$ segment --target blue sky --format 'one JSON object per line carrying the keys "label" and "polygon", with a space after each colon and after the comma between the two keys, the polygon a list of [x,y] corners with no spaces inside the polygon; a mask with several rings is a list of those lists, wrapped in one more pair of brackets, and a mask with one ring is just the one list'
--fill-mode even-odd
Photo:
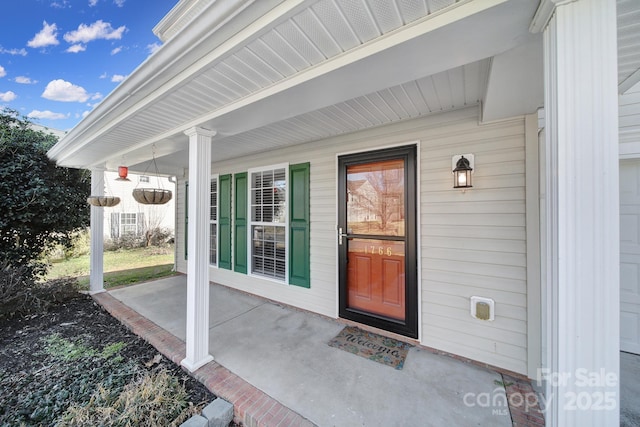
{"label": "blue sky", "polygon": [[61,130],[70,130],[160,45],[160,41],[152,32],[153,28],[179,0],[2,0],[0,19],[0,108],[8,107],[18,111],[40,125]]}

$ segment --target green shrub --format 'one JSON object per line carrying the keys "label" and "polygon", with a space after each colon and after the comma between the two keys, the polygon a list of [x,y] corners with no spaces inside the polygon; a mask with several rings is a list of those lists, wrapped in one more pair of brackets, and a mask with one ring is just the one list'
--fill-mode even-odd
{"label": "green shrub", "polygon": [[0,389],[12,389],[12,394],[4,396],[3,406],[0,410],[0,425],[19,425],[50,426],[57,425],[56,420],[60,418],[73,402],[89,402],[96,389],[95,385],[100,384],[114,396],[118,395],[126,384],[140,375],[140,368],[134,360],[124,360],[120,353],[124,343],[106,346],[101,350],[87,345],[81,338],[70,340],[57,334],[52,334],[42,340],[47,346],[37,354],[46,356],[43,362],[43,369],[20,372],[7,372],[7,378],[0,380]]}
{"label": "green shrub", "polygon": [[69,241],[65,244],[61,243],[48,247],[42,257],[47,263],[52,263],[72,258],[76,258],[90,253],[90,232],[88,228],[72,232]]}
{"label": "green shrub", "polygon": [[109,239],[105,241],[103,246],[105,251],[114,251],[122,249],[132,249],[141,248],[145,246],[145,240],[143,235],[130,234],[126,234],[126,235],[116,238]]}

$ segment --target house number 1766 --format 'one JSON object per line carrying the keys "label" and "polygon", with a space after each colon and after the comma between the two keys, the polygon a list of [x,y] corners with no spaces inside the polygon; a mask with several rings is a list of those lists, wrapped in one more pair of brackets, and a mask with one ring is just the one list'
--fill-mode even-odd
{"label": "house number 1766", "polygon": [[392,247],[388,247],[371,245],[369,246],[365,246],[364,251],[365,254],[380,255],[384,255],[391,256],[392,254]]}

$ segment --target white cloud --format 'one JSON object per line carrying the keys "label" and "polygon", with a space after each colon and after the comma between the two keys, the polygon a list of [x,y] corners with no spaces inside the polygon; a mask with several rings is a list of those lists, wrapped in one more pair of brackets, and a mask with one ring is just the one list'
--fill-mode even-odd
{"label": "white cloud", "polygon": [[147,49],[151,55],[152,54],[155,53],[161,46],[162,45],[158,43],[155,43],[147,45]]}
{"label": "white cloud", "polygon": [[126,0],[114,0],[114,4],[119,7],[123,7]]}
{"label": "white cloud", "polygon": [[4,67],[0,66],[0,78],[1,78],[5,76],[6,76],[6,69],[5,71]]}
{"label": "white cloud", "polygon": [[46,110],[44,111],[34,110],[28,114],[27,117],[32,118],[40,119],[59,120],[67,119],[70,116],[67,114],[57,113]]}
{"label": "white cloud", "polygon": [[71,53],[78,53],[86,50],[86,46],[85,46],[81,44],[75,44],[66,49],[66,52]]}
{"label": "white cloud", "polygon": [[120,47],[115,48],[111,51],[111,55],[115,55],[121,52],[123,48],[121,47],[123,46],[118,46]]}
{"label": "white cloud", "polygon": [[106,72],[102,73],[99,77],[99,79],[106,79],[108,76],[109,75]]}
{"label": "white cloud", "polygon": [[27,55],[27,51],[24,48],[20,49],[6,49],[1,46],[0,47],[0,54],[18,55],[25,56]]}
{"label": "white cloud", "polygon": [[81,116],[83,119],[89,115],[91,111],[92,110],[86,110],[88,111],[84,111]]}
{"label": "white cloud", "polygon": [[114,82],[122,82],[124,80],[126,76],[117,74],[116,74],[112,76],[111,81]]}
{"label": "white cloud", "polygon": [[64,0],[60,1],[53,1],[50,5],[51,7],[56,8],[62,9],[65,8],[71,8],[71,6],[69,0]]}
{"label": "white cloud", "polygon": [[99,91],[91,96],[91,100],[100,100],[104,97],[103,96]]}
{"label": "white cloud", "polygon": [[57,39],[57,27],[55,23],[50,25],[44,20],[42,30],[34,36],[34,38],[27,43],[27,46],[34,48],[38,48],[53,45],[57,45],[60,43]]}
{"label": "white cloud", "polygon": [[13,80],[17,83],[22,84],[35,84],[39,81],[36,80],[32,80],[30,77],[22,76],[18,76]]}
{"label": "white cloud", "polygon": [[126,30],[126,26],[122,26],[114,30],[110,23],[99,20],[90,25],[80,24],[77,30],[65,33],[63,39],[69,43],[86,43],[94,40],[103,39],[109,40],[114,39],[121,39],[122,35]]}
{"label": "white cloud", "polygon": [[89,6],[91,7],[95,7],[97,5],[98,1],[99,0],[89,0]]}
{"label": "white cloud", "polygon": [[18,97],[17,96],[14,92],[10,91],[6,91],[8,92],[0,92],[0,101],[5,102],[10,102],[16,99]]}
{"label": "white cloud", "polygon": [[69,102],[84,102],[88,100],[90,96],[85,89],[81,87],[60,79],[49,82],[42,95],[43,98],[56,101]]}

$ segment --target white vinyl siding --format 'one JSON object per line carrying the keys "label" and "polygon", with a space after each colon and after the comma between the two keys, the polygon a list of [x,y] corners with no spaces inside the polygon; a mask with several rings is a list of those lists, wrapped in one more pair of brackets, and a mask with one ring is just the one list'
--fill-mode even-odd
{"label": "white vinyl siding", "polygon": [[[525,157],[524,118],[478,126],[475,120],[434,129],[421,145],[421,208],[422,344],[522,373],[526,373],[527,349],[526,299]],[[464,192],[451,188],[451,155],[472,152],[475,156],[474,187]],[[471,318],[469,311],[469,298],[474,295],[492,298],[495,302],[495,321],[487,322]]]}
{"label": "white vinyl siding", "polygon": [[[525,151],[523,118],[482,125],[478,124],[478,108],[474,107],[425,117],[350,134],[216,163],[212,167],[217,174],[237,173],[281,162],[293,164],[310,160],[310,231],[311,287],[306,289],[221,269],[211,269],[211,279],[216,282],[287,304],[332,317],[337,317],[338,280],[336,226],[337,220],[337,159],[338,155],[418,142],[419,275],[420,341],[423,345],[521,373],[527,373],[527,308],[525,198]],[[464,192],[452,189],[451,156],[464,153],[475,154],[474,187]],[[475,295],[495,300],[495,322],[473,319],[469,313],[469,298]]]}

